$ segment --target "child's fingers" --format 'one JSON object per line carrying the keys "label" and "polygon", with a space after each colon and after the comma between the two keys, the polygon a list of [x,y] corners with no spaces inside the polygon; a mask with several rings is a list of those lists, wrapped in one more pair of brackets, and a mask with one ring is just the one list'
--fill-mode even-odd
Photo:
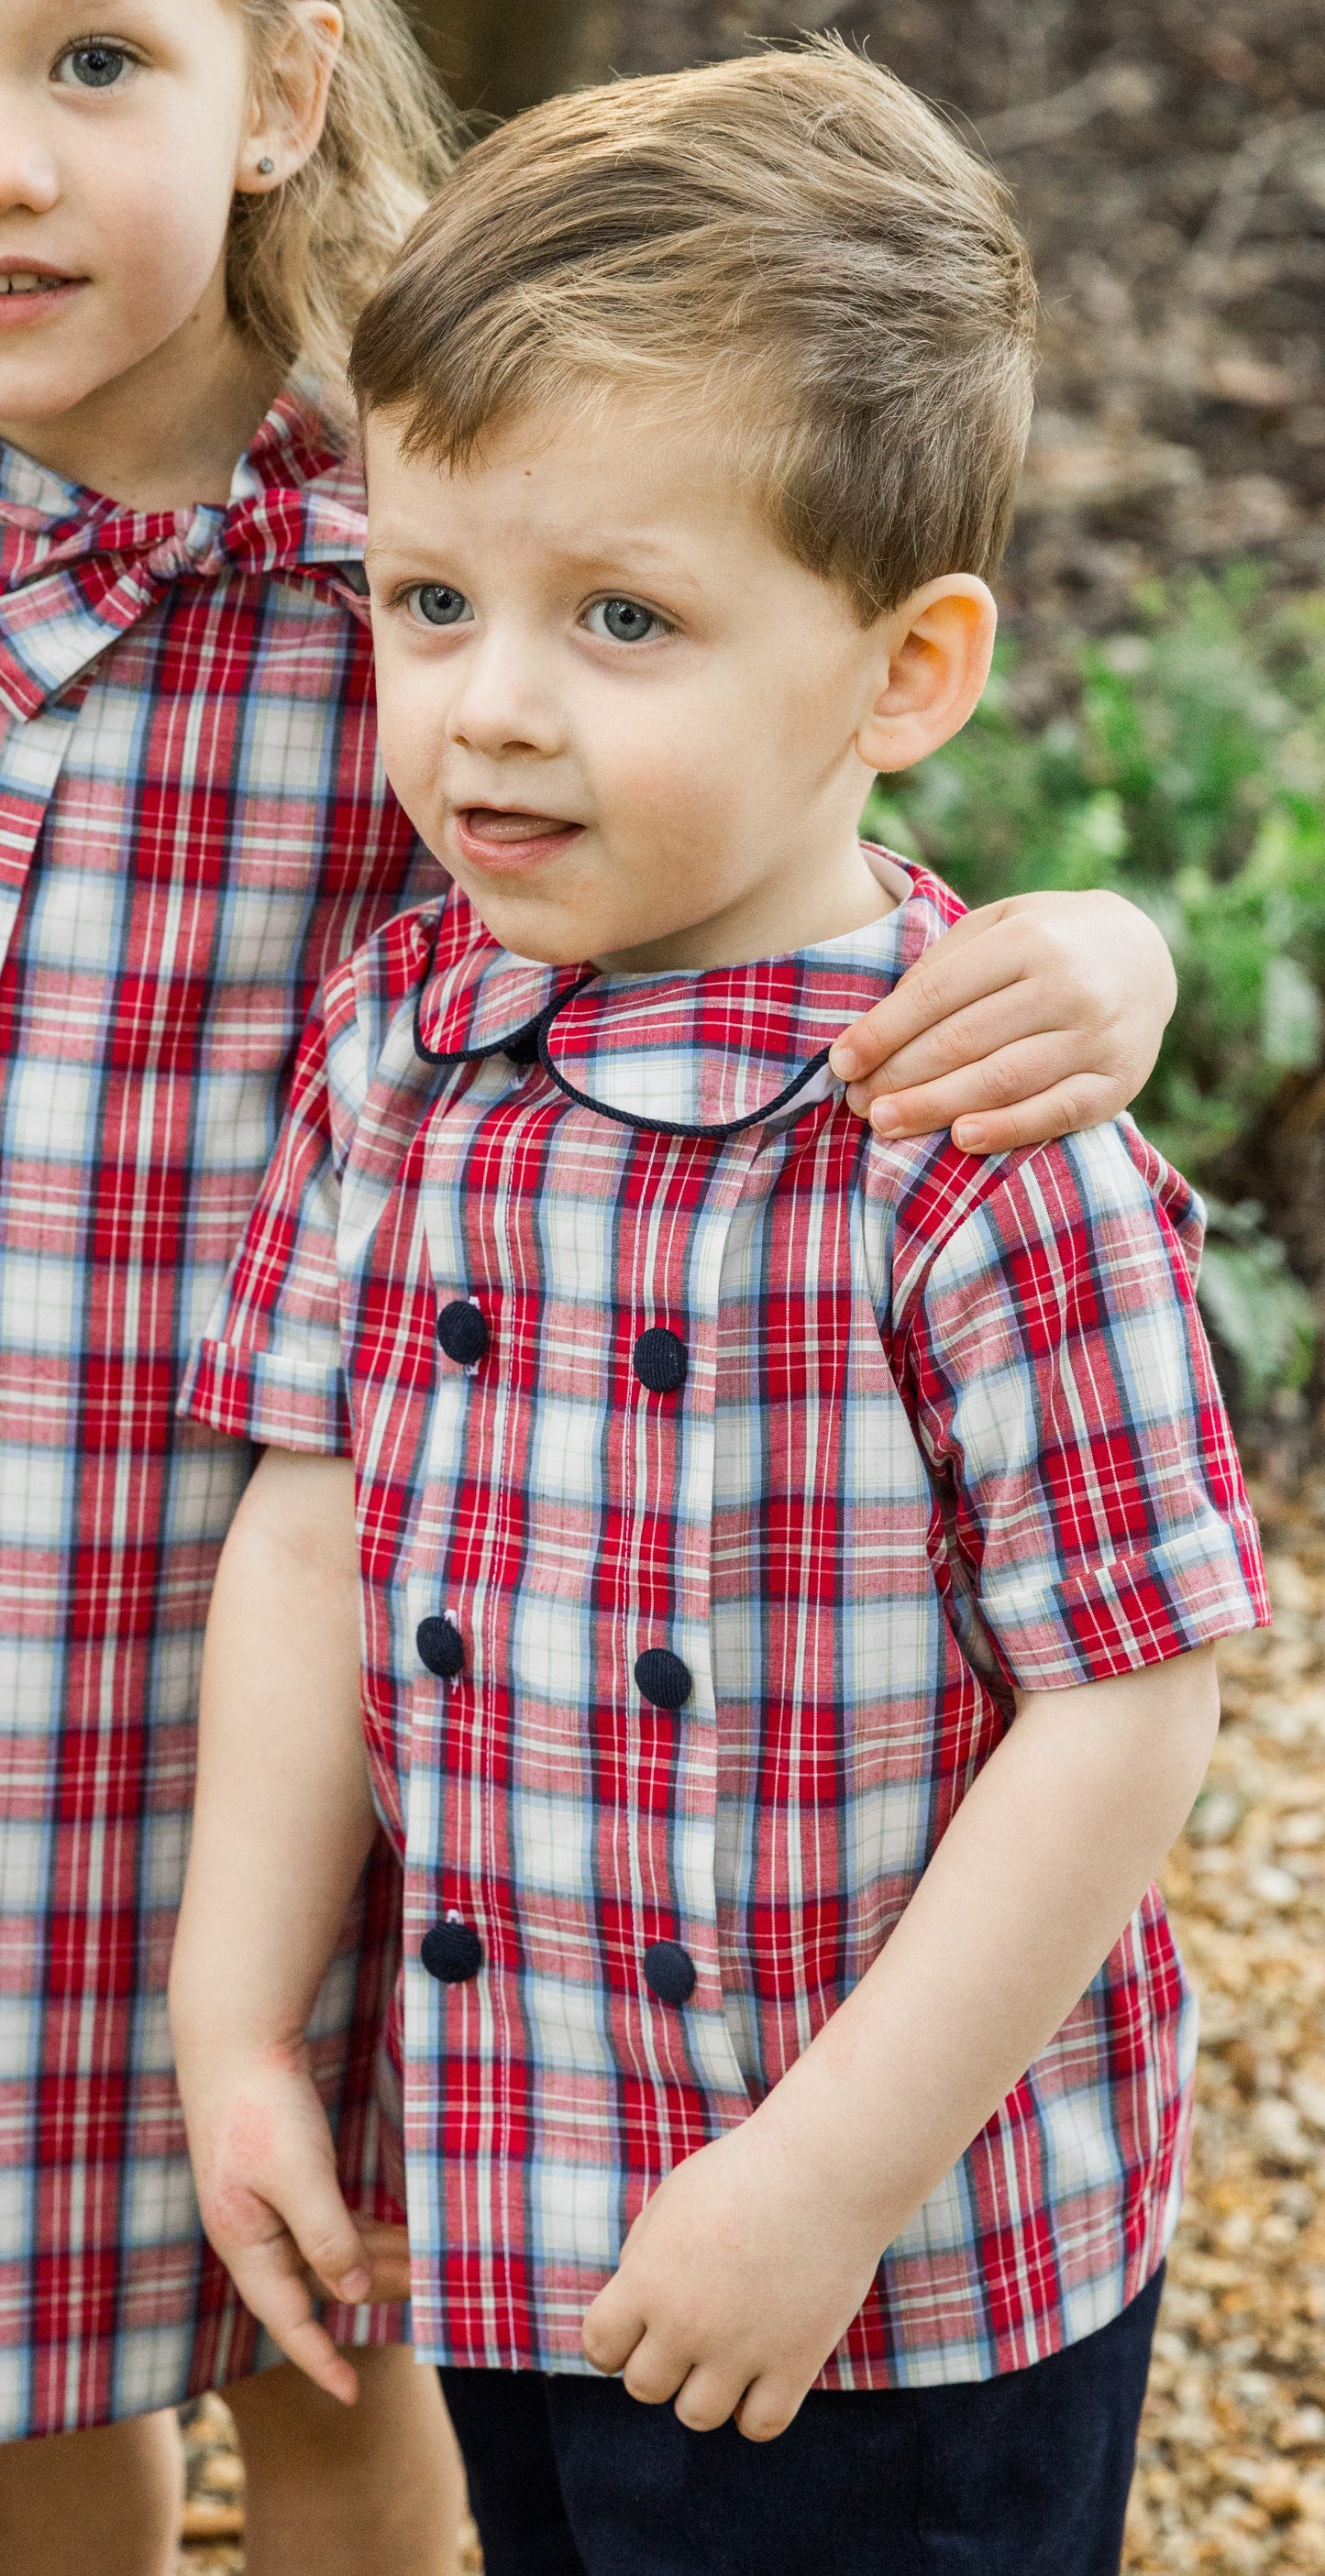
{"label": "child's fingers", "polygon": [[830,1067],[841,1080],[864,1079],[892,1056],[952,1014],[1019,980],[1027,970],[1027,942],[1016,917],[990,925],[987,917],[975,913],[962,920],[908,970],[891,993],[840,1034],[830,1052]]}
{"label": "child's fingers", "polygon": [[700,2432],[716,2429],[736,2414],[745,2394],[744,2383],[739,2373],[724,2372],[710,2362],[692,2368],[675,2397],[674,2410],[679,2421],[689,2429]]}
{"label": "child's fingers", "polygon": [[693,2367],[693,2355],[667,2343],[658,2331],[647,2331],[635,2347],[627,2361],[622,2375],[627,2392],[641,2404],[660,2405],[675,2397],[687,2381]]}
{"label": "child's fingers", "polygon": [[[1117,1084],[1102,1075],[1076,1068],[1061,1046],[1040,1040],[1020,1042],[939,1081],[873,1101],[868,1120],[875,1133],[885,1138],[923,1135],[951,1127],[955,1141],[969,1151],[1008,1150],[1011,1146],[1039,1142],[1114,1115],[1121,1105]],[[970,1119],[980,1120],[987,1140],[978,1147],[955,1129]]]}
{"label": "child's fingers", "polygon": [[734,2411],[737,2429],[747,2440],[765,2442],[776,2438],[785,2431],[798,2412],[806,2390],[785,2379],[763,2374],[745,2391]]}
{"label": "child's fingers", "polygon": [[984,1155],[1042,1144],[1100,1123],[1118,1112],[1114,1089],[1095,1076],[1080,1076],[1000,1111],[957,1117],[952,1126],[953,1141],[962,1152]]}
{"label": "child's fingers", "polygon": [[619,2272],[598,2295],[586,2313],[581,2329],[581,2343],[585,2356],[594,2368],[608,2376],[623,2369],[645,2334],[645,2320],[637,2305],[621,2287]]}
{"label": "child's fingers", "polygon": [[295,2329],[284,2341],[278,2336],[274,2338],[306,2377],[347,2408],[358,2402],[359,2386],[356,2371],[316,2320],[309,2320],[305,2326]]}
{"label": "child's fingers", "polygon": [[299,2253],[328,2294],[345,2303],[366,2301],[373,2287],[373,2274],[360,2234],[332,2175],[320,2175],[303,2179],[295,2235]]}
{"label": "child's fingers", "polygon": [[954,1012],[893,1054],[873,1075],[848,1087],[848,1104],[863,1115],[872,1101],[967,1072],[1013,1046],[1038,1046],[1059,1075],[1080,1065],[1098,1067],[1106,1041],[1101,1031],[1078,1028],[1047,986],[1037,980],[1021,980]]}
{"label": "child's fingers", "polygon": [[407,2229],[402,2225],[360,2217],[356,2220],[358,2231],[372,2276],[371,2298],[375,2302],[392,2304],[407,2300],[411,2293],[410,2253]]}
{"label": "child's fingers", "polygon": [[299,2254],[290,2237],[282,2232],[264,2244],[239,2250],[228,2256],[228,2266],[243,2302],[259,2320],[281,2350],[315,2383],[346,2405],[355,2403],[358,2392],[357,2375],[315,2317]]}

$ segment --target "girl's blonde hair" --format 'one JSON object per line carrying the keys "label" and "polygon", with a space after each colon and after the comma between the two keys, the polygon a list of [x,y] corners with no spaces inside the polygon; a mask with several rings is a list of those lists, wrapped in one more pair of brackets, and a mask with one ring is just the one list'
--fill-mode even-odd
{"label": "girl's blonde hair", "polygon": [[[244,333],[286,367],[297,362],[319,379],[333,398],[343,385],[349,346],[360,313],[385,276],[401,243],[455,158],[460,139],[459,121],[393,0],[343,0],[345,40],[332,76],[325,128],[317,149],[300,172],[269,195],[237,196],[230,228],[227,274],[231,310]],[[288,0],[239,0],[251,27],[258,85],[279,88],[283,47],[292,13]]]}

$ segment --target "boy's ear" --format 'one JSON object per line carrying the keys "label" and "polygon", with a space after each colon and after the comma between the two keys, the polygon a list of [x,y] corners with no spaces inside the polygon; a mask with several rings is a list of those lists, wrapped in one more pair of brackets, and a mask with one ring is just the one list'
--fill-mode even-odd
{"label": "boy's ear", "polygon": [[882,668],[873,704],[856,737],[856,750],[867,767],[885,772],[908,768],[953,736],[970,717],[987,683],[997,625],[997,609],[989,588],[977,575],[953,574],[928,583],[879,622]]}
{"label": "boy's ear", "polygon": [[289,10],[284,34],[258,66],[250,130],[235,183],[239,194],[268,194],[297,174],[317,149],[324,129],[331,81],[344,39],[343,11],[331,0],[297,0]]}

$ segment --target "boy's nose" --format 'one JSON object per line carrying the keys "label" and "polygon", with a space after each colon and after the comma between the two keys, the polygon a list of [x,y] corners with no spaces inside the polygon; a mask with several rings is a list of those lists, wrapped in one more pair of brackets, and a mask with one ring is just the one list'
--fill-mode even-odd
{"label": "boy's nose", "polygon": [[539,677],[531,657],[510,643],[500,644],[494,640],[476,646],[466,658],[464,672],[451,705],[447,729],[448,737],[459,746],[494,756],[515,751],[529,751],[549,757],[563,746],[563,731],[552,696]]}

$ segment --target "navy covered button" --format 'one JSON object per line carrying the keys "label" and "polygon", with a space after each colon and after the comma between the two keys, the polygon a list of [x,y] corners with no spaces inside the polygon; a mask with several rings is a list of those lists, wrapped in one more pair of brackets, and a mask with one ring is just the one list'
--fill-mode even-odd
{"label": "navy covered button", "polygon": [[470,1980],[477,1974],[483,1959],[483,1947],[480,1937],[473,1927],[456,1918],[449,1918],[432,1926],[425,1935],[420,1946],[420,1959],[427,1972],[440,1982],[458,1983]]}
{"label": "navy covered button", "polygon": [[476,1305],[464,1300],[456,1300],[447,1304],[439,1313],[436,1326],[437,1338],[442,1349],[449,1358],[462,1366],[473,1366],[483,1359],[490,1345],[489,1326]]}
{"label": "navy covered button", "polygon": [[440,1616],[428,1616],[420,1622],[416,1631],[416,1645],[420,1658],[427,1669],[440,1678],[450,1680],[458,1677],[464,1672],[465,1660],[464,1644],[458,1629],[452,1621]]}
{"label": "navy covered button", "polygon": [[697,1971],[689,1954],[680,1943],[670,1940],[661,1940],[650,1945],[643,1954],[643,1973],[648,1986],[661,2001],[675,2005],[685,2004],[693,1994],[697,1981]]}
{"label": "navy covered button", "polygon": [[693,1684],[689,1669],[679,1656],[666,1649],[650,1648],[639,1654],[634,1669],[634,1678],[643,1698],[655,1706],[671,1710],[679,1709],[691,1695]]}
{"label": "navy covered button", "polygon": [[636,1375],[648,1389],[661,1393],[674,1393],[683,1385],[687,1373],[688,1359],[684,1343],[669,1328],[654,1326],[640,1334],[634,1346],[633,1363]]}

